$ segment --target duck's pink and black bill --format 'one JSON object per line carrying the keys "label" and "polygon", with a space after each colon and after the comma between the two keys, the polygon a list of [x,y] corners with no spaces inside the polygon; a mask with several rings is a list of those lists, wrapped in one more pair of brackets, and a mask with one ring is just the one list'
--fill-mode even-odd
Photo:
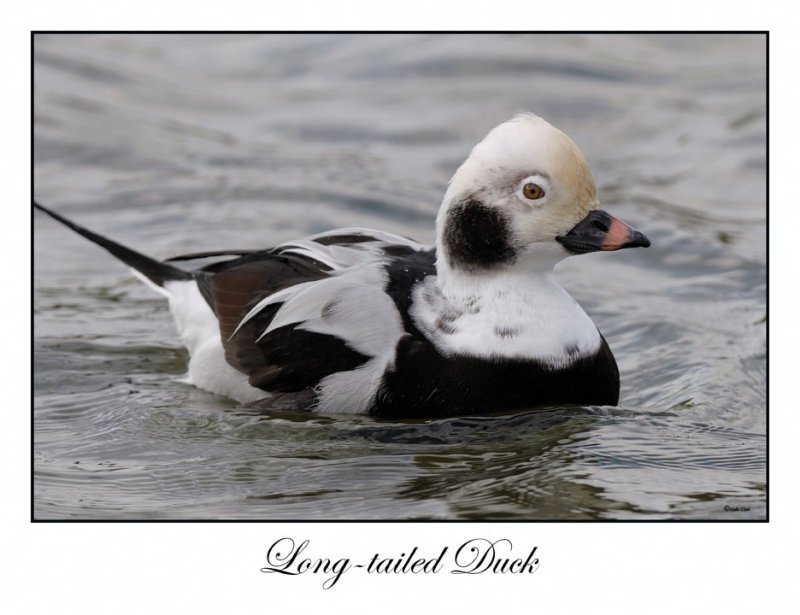
{"label": "duck's pink and black bill", "polygon": [[557,241],[573,254],[580,254],[598,251],[611,251],[625,248],[642,247],[650,247],[650,240],[643,234],[602,210],[593,210],[565,235],[556,237]]}

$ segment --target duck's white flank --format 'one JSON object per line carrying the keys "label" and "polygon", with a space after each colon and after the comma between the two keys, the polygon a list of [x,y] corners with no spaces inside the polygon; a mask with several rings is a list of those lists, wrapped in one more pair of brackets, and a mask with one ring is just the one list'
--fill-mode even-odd
{"label": "duck's white flank", "polygon": [[227,363],[219,331],[219,324],[217,318],[201,294],[195,281],[169,281],[164,284],[163,289],[168,298],[170,310],[182,342],[186,347],[190,356],[188,368],[184,381],[210,392],[230,398],[244,404],[256,402],[269,396],[266,392],[250,385],[247,376]]}

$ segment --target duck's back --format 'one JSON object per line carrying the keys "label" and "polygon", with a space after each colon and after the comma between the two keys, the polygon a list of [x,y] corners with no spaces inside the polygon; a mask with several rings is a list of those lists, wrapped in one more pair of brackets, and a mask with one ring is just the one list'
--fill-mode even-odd
{"label": "duck's back", "polygon": [[[364,413],[370,411],[376,387],[404,331],[402,317],[389,293],[390,277],[388,271],[400,255],[426,253],[431,250],[406,238],[366,229],[344,229],[330,232],[209,265],[193,273],[198,289],[218,320],[219,336],[226,363],[245,376],[250,387],[264,391],[264,397],[280,399],[280,405],[331,412]],[[201,369],[194,380],[209,378]],[[196,255],[186,255],[176,259],[187,260]]]}
{"label": "duck's back", "polygon": [[476,356],[442,351],[413,317],[415,296],[436,277],[435,250],[408,240],[387,241],[390,237],[369,235],[366,231],[334,231],[312,239],[246,255],[199,269],[194,275],[201,293],[217,317],[226,362],[247,377],[248,384],[285,407],[312,408],[322,412],[361,413],[390,417],[435,417],[555,404],[617,404],[619,379],[616,363],[604,338],[596,352],[557,367],[531,357]]}

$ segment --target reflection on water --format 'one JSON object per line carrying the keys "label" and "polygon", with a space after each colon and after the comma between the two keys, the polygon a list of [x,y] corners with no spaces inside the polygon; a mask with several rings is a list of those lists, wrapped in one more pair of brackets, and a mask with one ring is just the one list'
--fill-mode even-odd
{"label": "reflection on water", "polygon": [[434,421],[387,422],[363,417],[322,417],[245,408],[180,383],[186,360],[164,304],[110,258],[46,220],[35,217],[34,465],[36,518],[465,519],[745,519],[765,517],[766,345],[765,46],[763,37],[724,35],[453,35],[117,36],[37,35],[35,47],[35,177],[37,197],[80,222],[158,257],[205,249],[261,247],[338,226],[373,226],[431,242],[434,219],[447,179],[486,130],[523,108],[536,111],[570,133],[590,159],[604,207],[646,232],[654,244],[651,250],[573,258],[558,266],[557,276],[599,325],[618,359],[623,382],[620,408],[558,408]]}

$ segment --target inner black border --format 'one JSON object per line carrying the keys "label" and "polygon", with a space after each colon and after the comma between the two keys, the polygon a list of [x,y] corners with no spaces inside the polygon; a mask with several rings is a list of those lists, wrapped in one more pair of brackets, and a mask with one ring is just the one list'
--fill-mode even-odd
{"label": "inner black border", "polygon": [[769,523],[770,500],[769,435],[770,430],[769,411],[769,202],[770,172],[770,78],[769,30],[563,30],[541,31],[499,30],[245,30],[31,30],[30,47],[30,184],[31,204],[35,193],[34,176],[34,44],[36,34],[116,35],[159,34],[198,35],[243,34],[277,35],[286,34],[401,34],[468,34],[472,35],[493,34],[589,34],[612,35],[640,34],[765,35],[766,78],[765,83],[766,109],[766,304],[766,514],[764,519],[532,519],[499,520],[489,519],[315,519],[135,519],[37,519],[34,515],[34,378],[33,346],[34,340],[34,247],[34,208],[30,212],[30,260],[31,350],[30,467],[30,523],[289,523],[489,523],[519,524],[526,523]]}

